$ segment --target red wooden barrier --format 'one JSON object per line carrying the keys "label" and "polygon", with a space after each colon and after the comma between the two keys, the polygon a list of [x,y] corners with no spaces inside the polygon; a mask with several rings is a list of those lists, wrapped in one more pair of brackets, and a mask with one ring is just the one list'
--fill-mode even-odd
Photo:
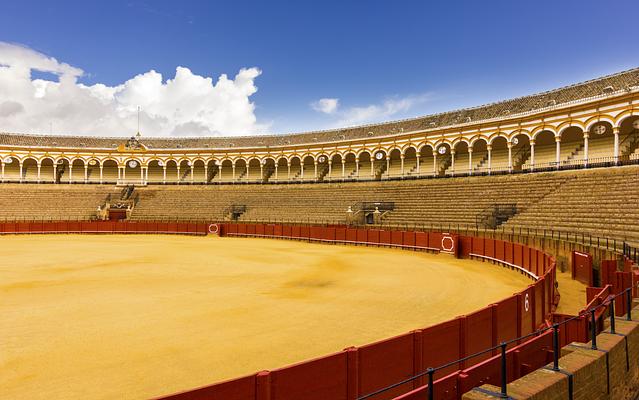
{"label": "red wooden barrier", "polygon": [[[413,367],[414,361],[414,342],[413,333],[409,333],[404,335],[388,339],[383,341],[360,347],[358,350],[358,364],[359,376],[358,380],[361,394],[367,394],[413,376],[415,372]],[[382,397],[387,398],[405,393],[413,388],[412,382],[391,390]]]}

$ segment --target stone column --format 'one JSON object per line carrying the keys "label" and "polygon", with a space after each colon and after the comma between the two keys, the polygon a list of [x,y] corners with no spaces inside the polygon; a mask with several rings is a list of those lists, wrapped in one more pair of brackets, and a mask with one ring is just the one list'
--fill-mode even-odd
{"label": "stone column", "polygon": [[556,145],[556,168],[558,169],[560,168],[561,152],[561,136],[557,136],[555,137]]}
{"label": "stone column", "polygon": [[534,171],[535,165],[535,141],[536,140],[532,139],[530,141],[530,152],[531,150],[530,157],[530,170],[533,171]]}
{"label": "stone column", "polygon": [[100,180],[100,184],[104,183],[103,182],[103,166],[101,163],[99,167],[100,171],[100,174],[99,178]]}
{"label": "stone column", "polygon": [[[73,168],[71,162],[69,165],[69,183],[72,183],[73,179]],[[22,166],[20,169],[20,174],[22,180]]]}
{"label": "stone column", "polygon": [[166,172],[167,168],[166,165],[163,165],[163,182],[165,185],[166,181]]}
{"label": "stone column", "polygon": [[492,169],[492,145],[488,144],[490,145],[487,145],[488,159],[488,173],[490,176]]}
{"label": "stone column", "polygon": [[512,154],[512,143],[510,142],[507,143],[508,153],[508,167],[509,173],[511,173],[513,169]]}
{"label": "stone column", "polygon": [[84,182],[87,183],[88,179],[88,166],[86,163],[84,166]]}
{"label": "stone column", "polygon": [[317,160],[314,160],[314,179],[317,180],[318,180],[318,165]]}
{"label": "stone column", "polygon": [[37,165],[37,182],[40,183],[41,175],[41,163],[38,162]]}
{"label": "stone column", "polygon": [[418,152],[416,155],[416,172],[419,176],[420,172],[420,156]]}
{"label": "stone column", "polygon": [[435,151],[432,152],[433,158],[433,176],[437,176],[437,152]]}
{"label": "stone column", "polygon": [[204,176],[203,183],[208,184],[208,163],[205,163],[204,166]]}
{"label": "stone column", "polygon": [[[56,183],[57,183],[57,164],[55,161],[53,164],[53,182]],[[4,162],[2,166],[2,170],[3,180],[4,178]]]}
{"label": "stone column", "polygon": [[473,171],[472,156],[473,152],[473,148],[469,146],[468,149],[469,162],[468,165],[468,171],[469,175],[472,175]]}
{"label": "stone column", "polygon": [[356,162],[356,177],[359,178],[359,159],[357,156],[355,160]]}
{"label": "stone column", "polygon": [[341,162],[342,166],[342,178],[345,178],[345,163],[346,163],[345,159],[342,158]]}
{"label": "stone column", "polygon": [[192,162],[190,168],[190,173],[191,183],[195,182],[194,181],[194,162]]}
{"label": "stone column", "polygon": [[614,140],[614,160],[615,164],[618,164],[619,160],[619,135],[620,129],[619,127],[615,127],[613,128]]}
{"label": "stone column", "polygon": [[181,165],[177,164],[177,184],[180,184],[180,166]]}
{"label": "stone column", "polygon": [[400,154],[400,172],[403,177],[404,175],[404,164],[405,156],[404,154]]}
{"label": "stone column", "polygon": [[374,177],[374,157],[371,157],[370,160],[371,168],[370,173],[371,177]]}
{"label": "stone column", "polygon": [[453,177],[455,174],[455,157],[456,151],[453,149],[451,149],[451,170]]}
{"label": "stone column", "polygon": [[584,167],[587,167],[588,165],[589,153],[589,132],[585,132],[583,133],[584,143]]}

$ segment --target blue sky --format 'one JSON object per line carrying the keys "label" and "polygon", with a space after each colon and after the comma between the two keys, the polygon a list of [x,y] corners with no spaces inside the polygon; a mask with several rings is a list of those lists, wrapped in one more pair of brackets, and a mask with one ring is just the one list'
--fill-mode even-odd
{"label": "blue sky", "polygon": [[[257,67],[262,73],[253,80],[258,89],[250,98],[259,128],[276,133],[327,128],[338,125],[408,117],[485,103],[545,90],[639,66],[639,55],[636,44],[639,1],[450,1],[446,2],[408,1],[210,1],[128,1],[79,1],[35,2],[7,2],[0,16],[0,41],[23,46],[84,71],[77,81],[86,85],[101,83],[113,87],[152,69],[162,74],[164,79],[173,78],[177,66],[187,67],[193,74],[216,79],[222,74],[235,76],[241,68]],[[331,112],[318,111],[311,105],[323,98],[340,100]]]}

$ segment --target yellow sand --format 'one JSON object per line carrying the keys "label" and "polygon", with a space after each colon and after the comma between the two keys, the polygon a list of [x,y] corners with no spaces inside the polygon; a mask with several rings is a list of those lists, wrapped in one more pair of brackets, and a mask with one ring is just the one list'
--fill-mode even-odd
{"label": "yellow sand", "polygon": [[51,235],[47,236],[0,236],[0,399],[142,399],[200,386],[264,369],[271,369],[343,349],[351,345],[361,345],[467,313],[508,296],[532,283],[522,275],[488,263],[456,260],[448,256],[370,247],[324,245],[280,240],[166,236]]}
{"label": "yellow sand", "polygon": [[578,281],[572,279],[570,272],[561,272],[557,268],[556,278],[558,285],[558,290],[561,296],[558,307],[556,311],[558,313],[572,315],[576,315],[585,308],[587,299],[586,292],[586,285]]}

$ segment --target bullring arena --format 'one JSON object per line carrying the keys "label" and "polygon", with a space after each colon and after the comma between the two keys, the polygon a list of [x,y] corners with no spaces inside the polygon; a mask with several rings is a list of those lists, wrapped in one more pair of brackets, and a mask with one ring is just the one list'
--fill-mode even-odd
{"label": "bullring arena", "polygon": [[639,69],[634,69],[556,90],[484,106],[395,122],[329,131],[254,137],[177,139],[58,136],[0,133],[0,242],[3,248],[0,269],[0,394],[7,399],[143,399],[204,400],[363,399],[596,398],[625,399],[639,395],[639,310],[634,309],[637,294],[639,230]]}

